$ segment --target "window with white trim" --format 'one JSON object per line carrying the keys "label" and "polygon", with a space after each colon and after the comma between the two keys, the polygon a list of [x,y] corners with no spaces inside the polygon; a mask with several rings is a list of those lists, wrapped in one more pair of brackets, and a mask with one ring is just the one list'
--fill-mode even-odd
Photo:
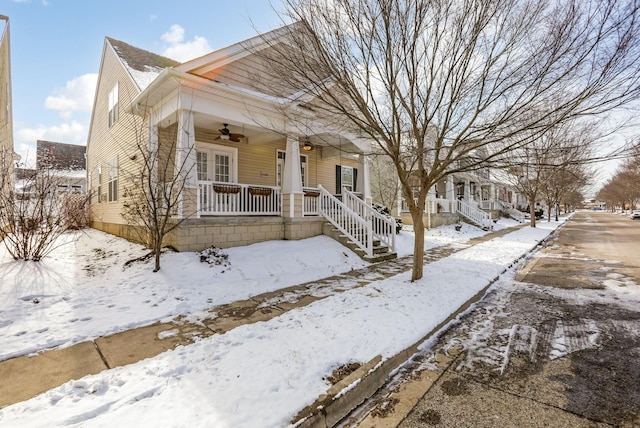
{"label": "window with white trim", "polygon": [[102,191],[102,170],[101,166],[98,166],[97,181],[97,193],[98,203],[99,203],[103,202]]}
{"label": "window with white trim", "polygon": [[200,181],[208,181],[208,152],[198,151],[197,154],[197,179]]}
{"label": "window with white trim", "polygon": [[108,126],[111,127],[118,120],[119,116],[119,97],[118,88],[119,86],[117,82],[112,89],[109,94],[108,103]]}
{"label": "window with white trim", "polygon": [[[276,182],[276,186],[282,186],[282,180],[286,155],[286,152],[282,150],[277,150],[277,161]],[[300,163],[302,183],[303,187],[307,186],[307,175],[308,155],[300,155]]]}
{"label": "window with white trim", "polygon": [[214,153],[214,181],[219,182],[231,182],[231,156],[227,154],[219,153]]}
{"label": "window with white trim", "polygon": [[118,159],[117,155],[112,158],[109,164],[108,177],[108,202],[118,201]]}
{"label": "window with white trim", "polygon": [[342,166],[341,171],[341,187],[346,189],[350,191],[354,191],[355,187],[354,178],[354,168],[346,166]]}

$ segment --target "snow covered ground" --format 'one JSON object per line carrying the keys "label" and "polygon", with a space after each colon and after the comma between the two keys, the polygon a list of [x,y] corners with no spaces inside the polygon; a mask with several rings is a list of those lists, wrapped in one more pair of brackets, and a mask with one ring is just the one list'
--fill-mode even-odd
{"label": "snow covered ground", "polygon": [[[328,389],[326,378],[335,368],[350,362],[365,362],[380,354],[386,359],[415,342],[486,285],[517,258],[528,253],[535,244],[546,237],[559,223],[542,221],[537,228],[526,228],[469,248],[425,266],[423,280],[412,283],[408,272],[330,297],[286,313],[267,322],[246,325],[140,362],[72,381],[32,399],[0,410],[0,426],[106,426],[119,425],[258,427],[286,426],[294,415]],[[39,263],[13,261],[0,249],[0,359],[76,342],[187,313],[196,318],[210,307],[365,266],[365,262],[326,236],[299,241],[276,241],[226,250],[229,262],[217,265],[202,264],[197,253],[169,253],[162,256],[163,270],[153,274],[151,262],[124,263],[144,255],[142,247],[96,231],[88,231]],[[426,248],[467,240],[486,233],[465,224],[459,233],[452,227],[437,228],[425,233]],[[412,253],[413,238],[410,230],[398,235],[400,256]]]}

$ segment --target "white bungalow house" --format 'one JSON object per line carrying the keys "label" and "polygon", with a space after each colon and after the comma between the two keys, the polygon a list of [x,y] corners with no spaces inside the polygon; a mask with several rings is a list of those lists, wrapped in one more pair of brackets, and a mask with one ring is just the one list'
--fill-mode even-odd
{"label": "white bungalow house", "polygon": [[[127,173],[139,168],[140,157],[136,155],[136,144],[157,147],[172,144],[176,147],[170,158],[176,173],[188,171],[183,199],[173,216],[184,221],[165,243],[181,251],[198,251],[213,245],[223,248],[277,239],[301,239],[330,232],[325,225],[329,223],[356,244],[362,255],[371,258],[384,247],[393,253],[395,238],[393,222],[372,210],[367,161],[369,142],[328,125],[310,115],[300,94],[276,95],[266,87],[255,87],[265,66],[257,52],[270,47],[268,42],[283,36],[276,30],[181,64],[172,60],[108,37],[104,44],[87,146],[87,186],[92,193],[91,227],[134,240],[133,225],[125,223],[122,214]],[[304,128],[287,120],[292,112],[306,117]]]}

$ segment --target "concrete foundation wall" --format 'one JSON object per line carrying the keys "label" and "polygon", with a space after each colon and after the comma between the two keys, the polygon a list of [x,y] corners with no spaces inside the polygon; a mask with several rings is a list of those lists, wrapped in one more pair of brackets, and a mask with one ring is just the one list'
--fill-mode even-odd
{"label": "concrete foundation wall", "polygon": [[[320,217],[289,218],[273,217],[212,217],[210,218],[188,219],[183,222],[178,229],[165,238],[164,245],[169,245],[180,251],[200,251],[212,246],[227,248],[246,245],[273,240],[297,240],[322,235],[322,226],[326,221]],[[91,227],[137,242],[142,242],[133,227],[128,225],[93,222]]]}

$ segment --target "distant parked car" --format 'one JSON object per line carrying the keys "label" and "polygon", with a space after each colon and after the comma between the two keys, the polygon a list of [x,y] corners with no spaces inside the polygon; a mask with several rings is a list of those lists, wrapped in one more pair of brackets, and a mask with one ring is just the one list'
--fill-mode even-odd
{"label": "distant parked car", "polygon": [[634,210],[629,217],[633,220],[640,220],[640,210]]}

